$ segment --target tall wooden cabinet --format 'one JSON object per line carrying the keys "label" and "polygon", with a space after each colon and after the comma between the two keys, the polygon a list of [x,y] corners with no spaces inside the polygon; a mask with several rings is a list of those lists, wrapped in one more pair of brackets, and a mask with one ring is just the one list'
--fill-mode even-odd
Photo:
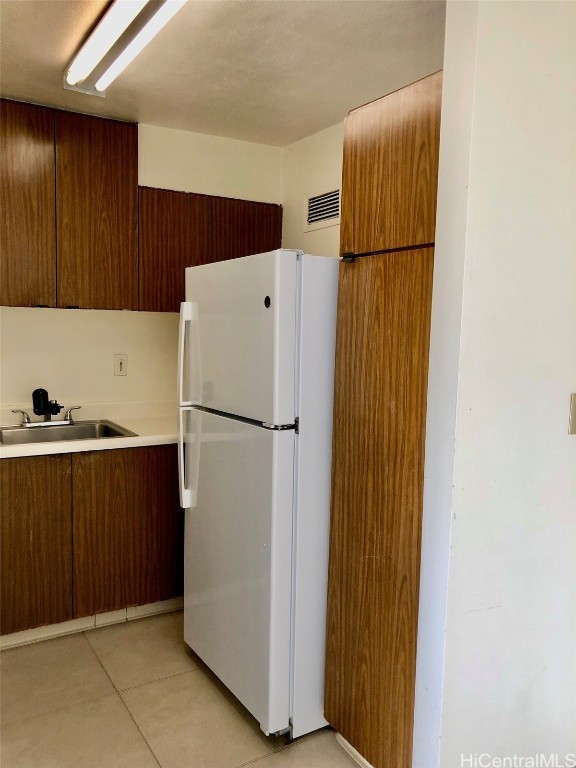
{"label": "tall wooden cabinet", "polygon": [[325,717],[374,768],[411,768],[414,707],[426,407],[439,132],[440,73],[353,112],[345,123],[341,246],[343,254],[355,253],[356,258],[340,262],[335,374],[332,489],[325,690]]}
{"label": "tall wooden cabinet", "polygon": [[57,111],[55,115],[56,159],[56,203],[58,262],[58,307],[77,306],[81,308],[118,309],[138,309],[138,228],[137,126],[74,113]]}
{"label": "tall wooden cabinet", "polygon": [[51,109],[2,100],[0,108],[0,304],[18,306],[54,305],[56,296],[56,236],[54,210],[55,200],[54,139],[54,114]]}

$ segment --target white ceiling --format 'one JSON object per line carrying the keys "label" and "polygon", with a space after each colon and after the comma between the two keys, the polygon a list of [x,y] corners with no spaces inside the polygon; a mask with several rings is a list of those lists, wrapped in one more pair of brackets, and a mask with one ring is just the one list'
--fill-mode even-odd
{"label": "white ceiling", "polygon": [[430,0],[191,0],[107,90],[105,99],[63,90],[64,69],[107,5],[109,0],[0,0],[0,91],[3,96],[94,114],[280,146],[288,144],[341,121],[349,110],[442,68],[445,1]]}

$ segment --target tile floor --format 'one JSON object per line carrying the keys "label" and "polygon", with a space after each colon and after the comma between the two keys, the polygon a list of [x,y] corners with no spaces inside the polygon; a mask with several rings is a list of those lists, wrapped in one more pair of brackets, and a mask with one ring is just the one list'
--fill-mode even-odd
{"label": "tile floor", "polygon": [[248,765],[258,768],[351,768],[356,765],[337,744],[331,730],[320,731],[286,746],[283,739],[265,738],[252,716],[197,662],[183,644],[182,616],[180,612],[128,622],[4,651],[0,655],[0,763],[3,768],[235,768]]}

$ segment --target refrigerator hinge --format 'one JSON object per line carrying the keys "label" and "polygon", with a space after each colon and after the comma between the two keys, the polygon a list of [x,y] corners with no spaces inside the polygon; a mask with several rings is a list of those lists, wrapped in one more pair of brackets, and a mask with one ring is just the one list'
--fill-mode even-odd
{"label": "refrigerator hinge", "polygon": [[295,430],[295,434],[299,434],[299,417],[296,417],[295,420],[294,426]]}
{"label": "refrigerator hinge", "polygon": [[276,425],[265,422],[261,422],[261,426],[266,429],[274,431],[282,431],[291,430],[295,429],[297,431],[298,422],[297,418],[294,424],[288,424]]}

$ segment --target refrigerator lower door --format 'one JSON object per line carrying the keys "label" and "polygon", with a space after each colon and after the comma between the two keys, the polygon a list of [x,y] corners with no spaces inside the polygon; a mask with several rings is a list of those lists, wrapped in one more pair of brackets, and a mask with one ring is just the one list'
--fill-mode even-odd
{"label": "refrigerator lower door", "polygon": [[193,410],[186,415],[189,421],[187,432],[195,442],[186,453],[187,476],[197,476],[196,505],[185,512],[185,641],[255,717],[266,734],[288,729],[290,714],[290,649],[294,434],[293,430],[275,431],[209,413]]}

